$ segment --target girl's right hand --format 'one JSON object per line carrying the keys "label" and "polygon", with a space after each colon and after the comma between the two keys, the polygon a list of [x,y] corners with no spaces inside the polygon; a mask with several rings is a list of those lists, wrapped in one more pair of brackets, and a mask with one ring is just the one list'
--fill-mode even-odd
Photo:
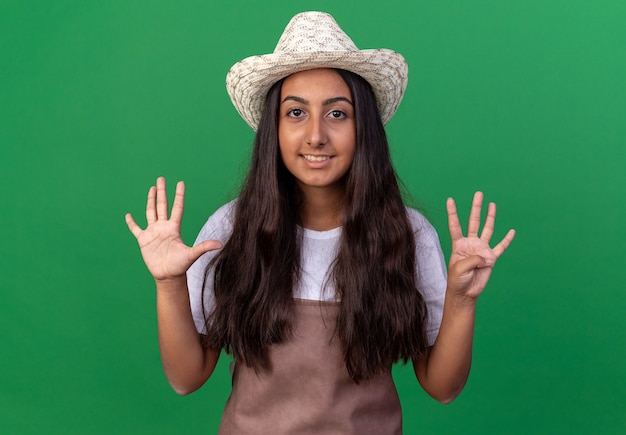
{"label": "girl's right hand", "polygon": [[156,281],[167,281],[182,278],[188,269],[202,254],[222,247],[221,242],[214,240],[207,240],[193,247],[186,246],[180,237],[180,225],[183,217],[185,185],[182,181],[177,183],[175,198],[173,203],[171,216],[168,220],[168,204],[165,179],[159,176],[156,187],[152,186],[149,191],[146,209],[147,228],[143,230],[138,226],[130,213],[126,215],[126,222],[130,231],[135,237],[139,245],[144,262]]}

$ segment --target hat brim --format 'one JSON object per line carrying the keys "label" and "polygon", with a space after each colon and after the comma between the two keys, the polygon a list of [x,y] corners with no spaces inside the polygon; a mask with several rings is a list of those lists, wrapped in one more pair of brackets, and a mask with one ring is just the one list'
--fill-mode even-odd
{"label": "hat brim", "polygon": [[266,94],[274,83],[296,72],[318,68],[334,68],[347,70],[359,75],[369,82],[374,92],[382,122],[386,124],[398,108],[406,89],[408,78],[408,68],[405,59],[397,52],[385,48],[344,52],[291,53],[287,55],[279,53],[248,57],[234,65],[227,74],[226,85],[228,93],[235,107],[244,120],[256,131],[260,121]]}

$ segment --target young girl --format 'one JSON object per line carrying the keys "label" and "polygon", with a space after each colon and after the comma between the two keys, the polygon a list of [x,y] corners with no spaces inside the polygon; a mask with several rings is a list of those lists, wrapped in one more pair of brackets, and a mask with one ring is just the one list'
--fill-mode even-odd
{"label": "young girl", "polygon": [[222,348],[234,356],[232,392],[223,415],[219,433],[289,434],[296,433],[401,434],[401,411],[390,368],[397,360],[411,361],[418,381],[432,397],[447,404],[463,389],[470,369],[476,300],[486,285],[496,261],[515,237],[512,229],[493,249],[488,246],[494,229],[495,205],[490,203],[482,234],[478,234],[483,196],[477,192],[472,203],[467,237],[463,237],[453,199],[447,202],[452,249],[447,274],[436,232],[420,213],[404,206],[389,152],[384,126],[397,109],[406,87],[407,69],[403,57],[390,50],[359,50],[328,13],[310,12],[295,16],[285,30],[273,54],[247,58],[233,66],[227,77],[227,88],[236,109],[257,133],[250,168],[239,198],[220,208],[203,227],[194,247],[187,247],[180,238],[180,223],[183,215],[184,185],[179,182],[169,219],[165,180],[161,177],[148,193],[147,228],[142,231],[129,214],[126,222],[138,242],[145,262],[156,282],[159,342],[164,370],[170,384],[181,395],[199,389],[213,372]]}

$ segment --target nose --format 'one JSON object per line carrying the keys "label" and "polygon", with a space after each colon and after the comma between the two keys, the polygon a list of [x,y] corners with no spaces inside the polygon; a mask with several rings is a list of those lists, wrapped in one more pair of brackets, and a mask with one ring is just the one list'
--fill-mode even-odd
{"label": "nose", "polygon": [[328,139],[324,122],[320,117],[315,116],[311,117],[307,125],[306,143],[311,147],[321,147],[326,144]]}

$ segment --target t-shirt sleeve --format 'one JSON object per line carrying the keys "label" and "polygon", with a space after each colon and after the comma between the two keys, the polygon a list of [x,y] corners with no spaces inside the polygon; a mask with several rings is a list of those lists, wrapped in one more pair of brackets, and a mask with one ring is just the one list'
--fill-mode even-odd
{"label": "t-shirt sleeve", "polygon": [[[199,333],[206,333],[204,313],[210,313],[214,306],[213,280],[214,276],[214,270],[209,270],[205,280],[205,275],[207,267],[220,250],[215,250],[204,254],[187,270],[187,282],[188,286],[191,310],[196,328]],[[206,240],[218,240],[224,245],[228,240],[232,232],[235,206],[236,199],[221,207],[209,218],[200,231],[194,243],[194,246]],[[203,284],[206,288],[203,296]]]}
{"label": "t-shirt sleeve", "polygon": [[427,321],[427,337],[429,346],[433,345],[437,337],[441,323],[447,282],[447,268],[436,230],[419,212],[409,208],[408,215],[415,231],[416,254],[416,276],[417,288],[421,291],[427,305],[428,314]]}

